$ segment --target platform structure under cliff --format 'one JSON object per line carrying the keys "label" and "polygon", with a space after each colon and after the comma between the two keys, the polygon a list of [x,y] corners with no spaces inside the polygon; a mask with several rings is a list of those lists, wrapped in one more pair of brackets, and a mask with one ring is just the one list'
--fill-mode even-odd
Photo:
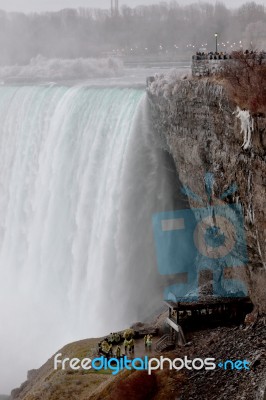
{"label": "platform structure under cliff", "polygon": [[186,330],[192,328],[193,330],[205,327],[236,324],[243,323],[246,315],[252,311],[253,305],[248,297],[236,298],[226,298],[216,297],[208,295],[195,301],[189,301],[189,299],[185,299],[178,301],[164,300],[168,308],[168,316],[165,321],[169,328],[169,333],[161,337],[156,343],[156,351],[159,353],[163,351],[173,349],[178,345],[185,345],[186,341],[183,329]]}
{"label": "platform structure under cliff", "polygon": [[235,297],[224,298],[211,296],[207,296],[204,298],[200,298],[196,301],[190,301],[185,299],[176,302],[168,300],[165,301],[169,313],[166,322],[169,325],[171,332],[173,328],[177,333],[180,331],[179,327],[181,326],[186,329],[193,326],[193,328],[202,326],[230,324],[238,324],[243,323],[246,315],[252,311],[253,305],[248,297],[237,298]]}

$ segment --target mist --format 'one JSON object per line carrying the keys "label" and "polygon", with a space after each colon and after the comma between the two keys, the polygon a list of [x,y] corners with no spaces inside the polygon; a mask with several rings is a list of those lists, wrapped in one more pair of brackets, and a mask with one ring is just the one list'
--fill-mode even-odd
{"label": "mist", "polygon": [[162,58],[190,57],[198,48],[204,47],[209,51],[214,50],[214,32],[218,32],[220,50],[229,51],[243,47],[255,46],[259,49],[265,47],[266,29],[266,16],[265,7],[254,2],[245,4],[236,10],[231,10],[221,3],[195,3],[190,5],[182,6],[175,2],[146,6],[140,6],[133,8],[125,6],[121,7],[119,13],[111,15],[110,10],[81,8],[77,9],[67,9],[56,12],[48,12],[28,14],[0,12],[0,65],[29,64],[31,59],[40,55],[47,58],[60,58],[67,59],[116,56],[124,59],[128,57],[139,57],[144,58],[155,55]]}
{"label": "mist", "polygon": [[[214,32],[218,33],[218,51],[230,51],[249,48],[266,49],[266,15],[265,2],[250,2],[245,4],[241,1],[209,2],[174,1],[168,2],[137,0],[119,2],[121,6],[118,13],[111,13],[109,7],[111,1],[77,0],[34,1],[0,0],[0,80],[3,85],[10,82],[28,82],[32,80],[40,80],[53,81],[108,77],[115,77],[123,74],[124,65],[139,61],[159,60],[163,63],[167,60],[174,61],[191,60],[191,55],[202,48],[213,52],[215,45]],[[19,87],[18,94],[8,88],[8,93],[3,95],[2,104],[8,108],[9,102],[13,108],[8,114],[3,106],[2,122],[3,136],[0,148],[2,164],[1,170],[6,187],[1,183],[3,199],[0,208],[3,221],[6,215],[4,205],[8,202],[10,193],[8,186],[11,179],[8,169],[13,167],[12,160],[21,155],[16,151],[17,142],[12,143],[14,131],[21,142],[23,156],[27,154],[26,141],[35,141],[30,149],[34,149],[47,139],[45,134],[53,134],[55,139],[61,131],[62,140],[72,131],[64,121],[68,116],[69,110],[73,110],[69,126],[80,122],[76,116],[80,111],[86,127],[87,104],[82,103],[85,93],[61,93],[61,89],[56,88],[55,92],[37,93],[40,88],[32,94],[30,89],[24,93]],[[38,253],[34,247],[35,233],[34,228],[25,242],[18,240],[9,253],[9,243],[4,247],[13,264],[15,272],[7,286],[7,293],[2,293],[2,311],[7,320],[11,316],[19,315],[18,319],[12,320],[4,334],[3,348],[13,347],[12,339],[19,348],[21,338],[17,328],[20,324],[25,329],[24,313],[32,311],[31,297],[23,286],[26,302],[6,301],[13,287],[13,278],[17,279],[16,269],[27,250],[27,245],[32,246],[32,264],[25,262],[25,271],[30,265],[37,266]],[[38,287],[35,291],[35,314],[30,315],[28,327],[35,323],[39,324],[42,337],[50,344],[36,358],[30,352],[34,337],[30,333],[26,342],[28,352],[18,368],[19,376],[11,376],[12,382],[7,383],[10,388],[15,380],[20,379],[25,367],[34,360],[33,367],[37,367],[41,357],[43,361],[51,355],[48,351],[55,351],[57,344],[52,332],[45,339],[47,325],[42,326],[38,306],[39,296]],[[5,229],[11,229],[10,239],[25,235],[23,221],[17,217],[17,226],[12,221],[12,207],[10,207],[10,223],[4,228],[0,228],[0,249],[4,243]],[[18,178],[13,183],[14,191],[21,190],[20,196],[14,196],[15,201],[25,198],[24,188],[20,181],[28,183],[26,172],[34,170],[32,165],[25,169],[25,176],[21,181],[20,168],[21,159],[15,165]],[[54,224],[50,223],[51,238],[47,233],[47,252],[44,251],[43,272],[49,263],[46,258],[53,243]],[[46,303],[43,313],[53,312],[52,324],[56,321],[56,313],[61,314],[61,302],[54,311],[53,306],[56,301],[52,298],[49,308]],[[109,128],[109,121],[112,109],[107,108],[102,115],[99,111],[98,120],[106,123],[106,133]],[[21,215],[33,213],[30,196],[33,191],[29,190],[27,207],[21,205]],[[45,215],[46,204],[42,205],[41,191],[36,190],[36,208],[43,205],[42,211]],[[49,186],[50,175],[45,173],[50,167],[48,161],[44,166],[45,180],[44,190]],[[61,254],[50,266],[52,276],[62,259]],[[43,155],[49,154],[60,149],[51,140],[49,149]],[[127,202],[132,201],[130,192],[124,202],[124,214],[126,219],[128,213]],[[70,337],[60,331],[58,335],[63,341],[74,340],[74,334]],[[61,164],[56,158],[53,165],[66,165],[66,169],[71,166],[68,158]],[[124,112],[119,118],[120,102],[117,106],[117,120],[123,122]],[[132,93],[136,98],[136,110],[142,94]],[[105,130],[99,130],[98,135],[101,140],[105,137]],[[71,191],[68,187],[64,194],[72,200]],[[59,182],[64,182],[65,170],[62,169]],[[2,263],[0,270],[4,278],[6,265]],[[76,109],[77,105],[74,95],[78,97],[82,107]],[[32,284],[31,288],[35,285],[34,275],[28,274]],[[131,155],[135,157],[137,146],[133,145]],[[56,107],[61,110],[60,119],[54,111]],[[133,175],[131,188],[135,191],[136,184]],[[31,162],[38,167],[34,152]],[[87,160],[89,149],[80,159]],[[68,249],[68,236],[62,254]],[[36,106],[33,120],[31,104]],[[80,291],[78,278],[75,296]],[[69,219],[68,210],[66,209],[64,221]],[[20,139],[22,130],[23,125],[25,140]],[[127,129],[121,128],[121,136],[124,131],[130,131],[131,125]],[[92,117],[91,130],[94,134],[94,121]],[[125,238],[124,232],[121,227],[120,237]],[[38,221],[45,221],[41,212]],[[92,169],[91,175],[93,184],[95,173]],[[110,108],[114,100],[110,93]],[[79,135],[86,138],[85,129]],[[13,353],[13,360],[15,364],[17,353]],[[17,337],[10,337],[9,332],[15,333]],[[154,165],[149,171],[152,175],[155,169]],[[8,144],[11,155],[6,155]],[[148,151],[142,157],[148,160]],[[140,177],[148,175],[141,170]],[[63,202],[57,202],[59,211]],[[98,152],[101,154],[105,139]],[[83,337],[88,333],[85,325]],[[108,293],[109,283],[107,278],[106,288]],[[122,273],[125,262],[120,264]],[[96,92],[96,100],[102,102]],[[51,128],[47,125],[54,119]],[[68,154],[73,154],[71,145]],[[134,171],[137,165],[127,170]],[[81,188],[86,187],[87,183],[82,183]],[[87,303],[84,301],[85,316]],[[137,125],[136,132],[142,131]],[[99,156],[92,166],[96,166]],[[129,180],[125,178],[125,188]],[[66,307],[65,314],[67,319],[68,311]],[[74,213],[72,223],[75,227]],[[137,135],[136,144],[140,143]],[[42,178],[37,184],[42,185]],[[25,125],[25,114],[28,119]],[[82,145],[79,151],[83,154]],[[157,184],[153,187],[156,193]],[[143,186],[142,193],[147,189]],[[66,327],[61,324],[59,329]],[[96,112],[93,108],[91,115]],[[15,210],[20,209],[17,204]],[[18,251],[20,245],[22,250]]]}
{"label": "mist", "polygon": [[[33,12],[50,11],[58,11],[62,9],[69,8],[77,8],[81,7],[86,8],[101,8],[108,9],[110,6],[110,0],[22,0],[0,0],[0,9],[8,11]],[[120,6],[124,6],[135,7],[139,5],[146,5],[157,4],[162,3],[162,0],[119,0]],[[231,8],[235,8],[241,6],[245,2],[242,0],[224,0],[223,3]],[[180,0],[177,2],[181,5],[188,5],[195,2],[195,0]],[[258,0],[257,3],[265,5],[265,0]],[[172,1],[164,1],[165,3],[169,3]],[[203,3],[205,1],[200,1]]]}
{"label": "mist", "polygon": [[120,76],[123,74],[123,66],[120,60],[111,58],[107,59],[82,58],[72,59],[60,59],[56,58],[48,59],[38,55],[36,58],[32,58],[29,64],[22,66],[12,65],[14,66],[4,66],[0,67],[0,78],[7,84],[10,79],[13,82],[20,82],[51,81],[70,80],[77,79],[104,78]]}

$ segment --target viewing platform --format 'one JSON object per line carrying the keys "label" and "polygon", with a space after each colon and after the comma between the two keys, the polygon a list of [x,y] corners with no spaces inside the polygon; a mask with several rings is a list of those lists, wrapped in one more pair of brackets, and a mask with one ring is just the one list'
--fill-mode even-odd
{"label": "viewing platform", "polygon": [[252,311],[253,305],[248,297],[238,298],[234,297],[226,298],[216,297],[210,295],[200,298],[196,301],[190,301],[186,299],[175,302],[169,300],[165,302],[168,307],[169,313],[166,323],[172,328],[176,330],[174,327],[182,325],[182,328],[198,327],[201,325],[218,324],[243,323],[246,315]]}
{"label": "viewing platform", "polygon": [[[207,53],[203,52],[198,52],[192,56],[192,67],[191,65],[192,72],[192,76],[199,77],[209,76],[214,73],[218,71],[224,64],[224,63],[231,62],[236,60],[232,55],[225,52],[211,52]],[[243,54],[244,54],[246,58],[250,59],[254,59],[261,60],[261,62],[266,62],[266,51],[255,52],[246,50]]]}
{"label": "viewing platform", "polygon": [[202,53],[198,52],[197,54],[192,56],[192,76],[196,76],[200,77],[204,76],[208,76],[217,71],[224,63],[225,62],[232,59],[231,55],[226,53]]}
{"label": "viewing platform", "polygon": [[168,316],[165,321],[169,328],[169,332],[159,339],[156,345],[156,352],[173,349],[178,345],[183,347],[186,343],[185,335],[183,329],[187,332],[191,327],[192,330],[204,328],[212,325],[217,326],[235,324],[240,324],[244,323],[246,315],[252,311],[253,305],[248,297],[238,298],[227,298],[215,297],[211,295],[207,295],[195,301],[191,301],[187,298],[176,302],[165,299],[165,303],[168,307]]}

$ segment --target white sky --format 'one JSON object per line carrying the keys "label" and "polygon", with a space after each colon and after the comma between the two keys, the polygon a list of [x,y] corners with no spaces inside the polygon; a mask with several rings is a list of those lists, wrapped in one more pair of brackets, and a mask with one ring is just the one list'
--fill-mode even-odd
{"label": "white sky", "polygon": [[[91,7],[104,8],[109,8],[111,0],[0,0],[0,9],[11,11],[22,11],[24,12],[57,10],[65,8]],[[159,3],[163,0],[119,0],[121,5],[126,4],[132,7],[141,4],[145,5]],[[250,0],[222,0],[222,2],[231,7],[236,7]],[[194,2],[198,0],[179,0],[179,4],[188,4]],[[256,0],[256,2],[266,5],[266,0]],[[216,2],[213,0],[208,0],[211,2]]]}

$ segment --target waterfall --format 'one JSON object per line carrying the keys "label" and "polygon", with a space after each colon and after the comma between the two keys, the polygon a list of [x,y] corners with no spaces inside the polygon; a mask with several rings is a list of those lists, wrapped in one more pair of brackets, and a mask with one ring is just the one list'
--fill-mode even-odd
{"label": "waterfall", "polygon": [[161,149],[161,143],[150,127],[148,101],[142,89],[68,87],[0,87],[0,311],[1,329],[0,334],[2,370],[0,380],[0,393],[9,390],[25,379],[27,369],[36,368],[63,345],[74,340],[107,334],[112,331],[124,328],[133,322],[145,317],[160,304],[163,294],[157,270],[152,232],[151,215],[157,211],[164,211],[173,207],[173,174],[166,155]]}

